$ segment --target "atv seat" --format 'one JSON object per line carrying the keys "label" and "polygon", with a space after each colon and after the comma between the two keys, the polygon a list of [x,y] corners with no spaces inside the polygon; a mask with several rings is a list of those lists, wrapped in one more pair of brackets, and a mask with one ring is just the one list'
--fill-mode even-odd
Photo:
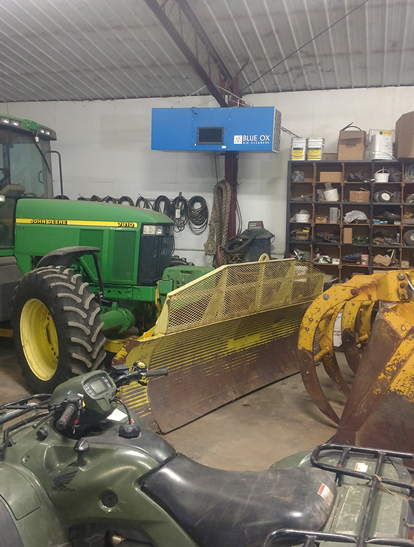
{"label": "atv seat", "polygon": [[179,454],[161,469],[145,478],[141,485],[143,491],[155,500],[168,511],[200,547],[258,547],[262,545],[267,535],[275,530],[284,528],[317,531],[323,527],[329,516],[336,495],[336,487],[332,476],[324,471],[316,468],[271,469],[262,471],[247,471],[239,472],[214,469],[197,463],[183,455]]}

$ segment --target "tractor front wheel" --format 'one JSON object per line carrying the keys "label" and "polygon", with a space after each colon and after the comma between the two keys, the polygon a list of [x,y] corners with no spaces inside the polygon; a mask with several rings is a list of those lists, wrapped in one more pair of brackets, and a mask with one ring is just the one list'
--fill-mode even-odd
{"label": "tractor front wheel", "polygon": [[82,281],[82,277],[71,269],[60,266],[49,266],[31,271],[24,276],[18,286],[13,301],[13,312],[12,319],[13,335],[19,364],[30,388],[36,392],[51,393],[56,386],[74,376],[95,370],[102,366],[105,355],[103,347],[105,341],[99,316],[100,308],[95,297],[89,290],[88,283]]}

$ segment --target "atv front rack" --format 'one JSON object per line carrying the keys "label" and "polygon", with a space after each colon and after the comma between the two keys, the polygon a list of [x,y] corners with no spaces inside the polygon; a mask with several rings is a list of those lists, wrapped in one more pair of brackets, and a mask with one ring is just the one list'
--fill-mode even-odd
{"label": "atv front rack", "polygon": [[[368,545],[377,545],[397,547],[414,547],[414,541],[409,539],[398,539],[382,537],[368,537],[373,518],[375,504],[381,485],[385,485],[402,489],[398,496],[408,495],[407,501],[414,496],[414,486],[409,482],[391,479],[381,476],[384,463],[397,459],[414,460],[414,454],[334,444],[322,444],[313,451],[310,459],[311,465],[336,474],[336,485],[341,485],[344,476],[359,478],[369,484],[369,493],[364,510],[364,516],[358,534],[354,535],[337,533],[319,532],[295,529],[283,529],[272,532],[267,537],[262,547],[275,547],[280,544],[301,545],[305,547],[312,547],[323,542],[353,544],[359,547],[364,547]],[[346,463],[351,456],[360,456],[376,462],[374,474],[345,468]],[[331,457],[339,452],[339,456],[337,465],[332,465],[321,461],[322,457]]]}

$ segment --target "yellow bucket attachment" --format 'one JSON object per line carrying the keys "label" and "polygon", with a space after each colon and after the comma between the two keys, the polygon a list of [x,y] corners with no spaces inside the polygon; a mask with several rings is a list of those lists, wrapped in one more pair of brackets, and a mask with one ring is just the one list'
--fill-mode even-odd
{"label": "yellow bucket attachment", "polygon": [[379,448],[389,450],[408,452],[414,452],[414,303],[398,303],[388,308],[384,307],[378,313],[369,339],[339,423],[337,432],[333,437],[332,442]]}
{"label": "yellow bucket attachment", "polygon": [[113,360],[113,364],[126,363],[130,368],[135,361],[142,361],[150,369],[168,367],[169,376],[151,379],[146,387],[135,384],[122,389],[122,397],[147,425],[165,433],[196,419],[213,410],[250,392],[298,371],[295,351],[299,327],[307,307],[322,291],[324,275],[313,267],[291,259],[227,265],[219,268],[169,294],[154,329],[139,339],[129,337]]}
{"label": "yellow bucket attachment", "polygon": [[[361,351],[369,340],[373,313],[379,302],[400,302],[400,308],[410,310],[412,305],[410,301],[414,288],[411,281],[412,271],[390,271],[371,275],[355,276],[346,283],[335,285],[315,299],[304,315],[298,339],[298,356],[302,377],[307,391],[320,410],[337,424],[341,419],[336,413],[325,395],[316,372],[316,366],[321,360],[330,378],[341,391],[351,397],[354,387],[350,390],[342,375],[336,360],[333,342],[333,328],[340,311],[342,315],[342,342],[347,361],[354,374],[358,372],[363,363],[365,368],[365,351],[361,362]],[[319,351],[315,352],[315,336],[319,341]],[[380,355],[382,345],[376,347]]]}

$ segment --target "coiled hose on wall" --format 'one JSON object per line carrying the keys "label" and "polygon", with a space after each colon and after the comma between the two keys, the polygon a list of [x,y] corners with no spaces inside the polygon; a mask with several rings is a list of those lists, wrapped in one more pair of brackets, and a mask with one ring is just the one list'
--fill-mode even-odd
{"label": "coiled hose on wall", "polygon": [[203,233],[206,229],[208,225],[208,207],[206,201],[203,197],[199,196],[194,196],[188,200],[188,225],[190,229],[194,234],[199,235]]}

